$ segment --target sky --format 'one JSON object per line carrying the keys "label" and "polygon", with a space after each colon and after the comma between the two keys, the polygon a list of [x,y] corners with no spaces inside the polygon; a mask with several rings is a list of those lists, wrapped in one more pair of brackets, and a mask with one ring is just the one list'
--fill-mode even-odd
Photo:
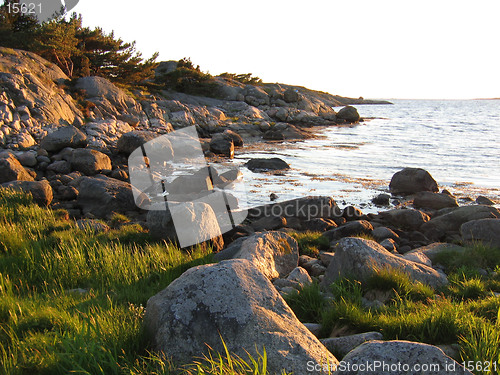
{"label": "sky", "polygon": [[252,73],[267,82],[279,82],[303,86],[344,96],[372,98],[438,98],[443,99],[500,97],[500,50],[498,43],[500,36],[500,0],[431,0],[410,1],[406,0],[311,0],[307,1],[285,0],[248,1],[234,0],[145,0],[141,1],[117,0],[81,0],[73,10],[83,15],[84,26],[100,26],[127,41],[136,41],[138,48],[146,58],[159,51],[159,61],[189,58],[204,71],[214,74],[225,72],[238,73]]}

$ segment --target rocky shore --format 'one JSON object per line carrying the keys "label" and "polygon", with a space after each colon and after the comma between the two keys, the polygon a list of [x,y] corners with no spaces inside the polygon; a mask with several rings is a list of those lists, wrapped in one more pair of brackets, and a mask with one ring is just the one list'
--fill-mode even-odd
{"label": "rocky shore", "polygon": [[[373,203],[381,207],[379,214],[365,214],[357,207],[339,207],[334,197],[308,197],[251,208],[245,222],[222,234],[215,209],[206,204],[192,214],[203,216],[204,225],[196,230],[218,234],[207,243],[214,249],[217,263],[192,268],[149,301],[146,307],[145,325],[155,349],[180,362],[185,362],[205,351],[207,345],[222,353],[221,336],[229,351],[244,357],[245,353],[257,355],[266,348],[269,372],[291,371],[295,374],[326,373],[341,361],[353,364],[366,360],[388,360],[396,356],[409,365],[431,360],[456,370],[436,373],[469,373],[439,348],[425,344],[403,341],[384,341],[379,331],[319,340],[317,336],[321,327],[299,321],[283,298],[314,282],[320,285],[325,299],[330,298],[329,285],[346,275],[362,281],[385,267],[400,270],[413,281],[438,289],[448,284],[447,269],[436,261],[440,254],[461,254],[465,246],[478,240],[491,247],[500,247],[500,211],[486,198],[462,207],[448,191],[440,191],[439,185],[426,170],[406,167],[391,178],[389,193],[373,197]],[[32,53],[0,47],[0,182],[1,186],[30,192],[38,205],[64,210],[77,226],[105,232],[113,215],[123,214],[150,231],[154,238],[176,241],[173,219],[169,211],[145,211],[140,209],[129,181],[128,157],[135,150],[160,135],[195,125],[206,157],[232,158],[236,149],[259,140],[299,140],[312,136],[315,126],[333,126],[362,121],[356,110],[348,104],[374,103],[360,99],[350,99],[282,84],[245,85],[222,78],[217,81],[222,99],[199,97],[169,91],[153,94],[138,90],[130,93],[99,77],[83,77],[68,88],[68,79],[60,69]],[[301,254],[292,233],[319,232],[327,248],[313,256]],[[284,161],[276,159],[251,159],[245,167],[255,172],[289,168]],[[224,186],[239,178],[237,174],[219,174],[213,170],[209,184]],[[386,302],[376,296],[363,296],[363,304],[376,309]],[[403,203],[384,210],[394,198]],[[158,68],[158,74],[165,74],[166,63]],[[332,110],[333,106],[345,106],[339,112]],[[338,370],[338,374],[358,373]],[[377,371],[372,373],[405,373]]]}

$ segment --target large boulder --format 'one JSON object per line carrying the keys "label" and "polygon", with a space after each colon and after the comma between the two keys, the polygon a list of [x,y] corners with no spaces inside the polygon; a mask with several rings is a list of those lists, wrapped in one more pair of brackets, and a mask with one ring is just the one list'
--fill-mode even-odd
{"label": "large boulder", "polygon": [[422,211],[410,209],[394,209],[389,211],[381,212],[378,216],[379,218],[396,227],[404,229],[414,230],[418,230],[422,225],[430,220],[430,217]]}
{"label": "large boulder", "polygon": [[87,137],[82,131],[77,128],[73,126],[65,126],[67,127],[62,127],[44,137],[40,144],[41,148],[42,148],[50,152],[57,152],[67,147],[78,148],[87,146]]}
{"label": "large boulder", "polygon": [[261,172],[266,171],[283,170],[290,169],[290,165],[283,160],[279,158],[255,158],[250,160],[244,164],[247,168],[253,172]]}
{"label": "large boulder", "polygon": [[158,134],[153,132],[147,131],[133,131],[123,134],[118,140],[116,146],[119,152],[124,154],[128,156],[136,149],[146,143],[158,137]]}
{"label": "large boulder", "polygon": [[422,282],[433,287],[438,287],[447,284],[447,280],[446,276],[427,266],[406,260],[391,253],[376,242],[359,238],[348,237],[340,240],[334,248],[335,254],[326,271],[325,276],[322,282],[322,286],[326,288],[336,280],[342,277],[354,277],[361,281],[365,281],[376,272],[385,268],[391,268],[403,271],[413,280]]}
{"label": "large boulder", "polygon": [[28,172],[20,163],[13,154],[7,153],[3,153],[0,157],[0,183],[3,183],[13,181],[33,181],[34,179]]}
{"label": "large boulder", "polygon": [[435,263],[440,254],[444,253],[452,256],[461,254],[465,252],[465,248],[461,246],[448,243],[436,242],[428,245],[416,248],[406,253],[405,256],[410,257],[415,254],[418,258],[420,253],[427,258],[433,263]]}
{"label": "large boulder", "polygon": [[365,343],[353,350],[344,357],[338,371],[334,374],[343,375],[359,374],[374,375],[418,375],[422,374],[445,375],[472,374],[463,367],[457,362],[448,356],[438,347],[426,344],[406,341],[386,341],[388,342],[374,340]]}
{"label": "large boulder", "polygon": [[462,238],[465,242],[480,241],[487,245],[500,248],[500,219],[481,219],[479,220],[473,220],[465,223],[461,226],[460,230]]}
{"label": "large boulder", "polygon": [[404,169],[394,174],[392,177],[389,187],[392,194],[414,194],[423,191],[438,192],[438,187],[437,183],[429,173],[423,169],[419,168],[404,168]]}
{"label": "large boulder", "polygon": [[150,233],[153,238],[179,242],[182,247],[191,246],[199,243],[210,244],[214,251],[220,251],[224,245],[219,224],[213,209],[209,204],[201,202],[184,202],[177,204],[169,203],[165,210],[149,210],[147,216],[147,223]]}
{"label": "large boulder", "polygon": [[460,207],[434,217],[429,221],[422,225],[420,229],[428,238],[438,240],[444,238],[448,232],[458,232],[462,224],[469,221],[490,218],[500,218],[500,211],[494,207],[481,205],[474,205],[472,206],[466,206]]}
{"label": "large boulder", "polygon": [[337,120],[338,119],[343,120],[349,123],[354,123],[359,121],[360,120],[360,116],[356,108],[351,106],[347,106],[341,109],[340,109],[336,115]]}
{"label": "large boulder", "polygon": [[299,254],[297,241],[289,235],[285,233],[277,231],[270,231],[253,235],[243,240],[216,255],[216,260],[229,259],[245,259],[251,261],[255,268],[271,280],[288,276],[298,265],[299,259]]}
{"label": "large boulder", "polygon": [[426,208],[439,210],[440,209],[450,207],[458,207],[458,204],[456,198],[448,194],[436,193],[426,191],[424,192],[418,192],[414,197],[413,205],[417,208]]}
{"label": "large boulder", "polygon": [[13,181],[1,184],[2,187],[6,188],[10,188],[16,190],[21,190],[27,193],[31,193],[34,202],[42,206],[49,206],[53,199],[53,192],[52,188],[50,184],[47,180],[42,180],[40,181]]}
{"label": "large boulder", "polygon": [[112,170],[111,159],[105,154],[96,150],[88,149],[77,149],[72,152],[71,165],[72,169],[81,172],[86,175],[94,175],[100,173],[104,170]]}
{"label": "large boulder", "polygon": [[248,353],[255,359],[266,350],[267,356],[267,366],[269,373],[278,374],[284,369],[295,374],[307,374],[307,363],[336,365],[338,361],[296,317],[268,279],[256,269],[254,264],[246,260],[228,260],[217,264],[194,267],[188,270],[161,292],[149,299],[144,320],[147,334],[151,337],[154,350],[179,363],[188,363],[206,353],[209,347],[218,352],[224,353],[223,342],[229,351],[248,361]]}
{"label": "large boulder", "polygon": [[80,177],[75,183],[77,189],[79,193],[77,202],[84,214],[89,213],[97,217],[104,218],[108,218],[114,213],[124,213],[136,210],[136,206],[131,186],[129,183],[101,175],[93,177]]}

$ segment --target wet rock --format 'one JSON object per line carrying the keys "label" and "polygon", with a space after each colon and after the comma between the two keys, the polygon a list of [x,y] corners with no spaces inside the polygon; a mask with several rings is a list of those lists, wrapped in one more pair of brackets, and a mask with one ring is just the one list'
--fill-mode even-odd
{"label": "wet rock", "polygon": [[407,273],[412,280],[416,280],[434,287],[438,287],[447,284],[447,279],[445,275],[441,274],[429,267],[403,259],[389,252],[376,242],[352,237],[342,238],[334,248],[335,254],[334,258],[326,270],[325,277],[321,284],[323,288],[328,288],[328,286],[340,277],[355,276],[358,280],[363,281],[379,270],[387,267],[397,269]]}
{"label": "wet rock", "polygon": [[234,144],[231,138],[227,137],[222,134],[214,134],[210,142],[210,151],[216,154],[227,156],[231,158],[234,157]]}
{"label": "wet rock", "polygon": [[440,209],[448,207],[458,207],[458,203],[454,197],[450,195],[430,192],[424,191],[426,192],[419,192],[415,195],[414,199],[413,204],[416,208],[426,208],[439,210]]}
{"label": "wet rock", "polygon": [[246,163],[244,164],[247,168],[253,172],[273,171],[276,170],[285,170],[290,168],[289,164],[283,160],[278,158],[271,158],[267,159],[263,158],[254,158],[256,159],[251,159]]}
{"label": "wet rock", "polygon": [[490,206],[495,205],[495,202],[487,197],[483,196],[478,196],[476,200],[476,203],[482,205],[486,205]]}
{"label": "wet rock", "polygon": [[438,192],[438,187],[437,183],[428,172],[420,168],[404,168],[404,169],[394,174],[391,180],[389,187],[392,194],[414,194],[423,191]]}
{"label": "wet rock", "polygon": [[105,154],[101,152],[95,150],[87,149],[76,149],[72,152],[71,165],[72,169],[83,173],[86,175],[94,175],[100,173],[104,170],[111,170],[112,167],[110,158]]}
{"label": "wet rock", "polygon": [[68,147],[78,148],[87,146],[87,136],[81,131],[77,128],[73,126],[65,126],[67,127],[62,127],[44,137],[41,142],[40,147],[50,152],[56,152]]}
{"label": "wet rock", "polygon": [[[464,369],[460,364],[449,357],[438,347],[426,344],[404,341],[370,341],[364,343],[350,352],[343,358],[344,368],[334,373],[340,375],[356,374],[359,372],[347,370],[362,365],[378,363],[381,366],[363,372],[363,374],[372,375],[415,375],[424,373],[429,374],[443,375],[447,374],[468,374],[472,375],[472,373]],[[432,371],[424,371],[420,369],[428,368],[431,364],[437,366],[440,370]]]}
{"label": "wet rock", "polygon": [[351,106],[346,106],[338,111],[336,115],[337,119],[343,120],[349,123],[354,123],[359,121],[360,120],[360,116],[356,108]]}
{"label": "wet rock", "polygon": [[460,230],[463,241],[470,242],[479,241],[486,245],[500,248],[500,219],[481,219],[479,220],[473,220],[465,223],[461,226]]}
{"label": "wet rock", "polygon": [[146,331],[153,341],[153,348],[178,363],[189,363],[207,351],[207,345],[223,354],[222,338],[229,352],[234,353],[247,360],[247,352],[256,359],[265,347],[268,358],[268,372],[273,373],[281,373],[281,369],[298,374],[305,374],[308,361],[315,363],[338,363],[335,357],[328,352],[307,328],[302,325],[268,279],[257,270],[249,260],[229,260],[217,264],[200,266],[191,268],[169,285],[166,289],[149,299],[146,309],[145,323]]}

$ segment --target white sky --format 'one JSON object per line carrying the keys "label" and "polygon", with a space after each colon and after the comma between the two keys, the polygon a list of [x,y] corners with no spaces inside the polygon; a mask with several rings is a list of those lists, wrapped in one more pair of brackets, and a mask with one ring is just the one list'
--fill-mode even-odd
{"label": "white sky", "polygon": [[417,1],[399,0],[255,0],[251,1],[231,0],[146,0],[140,1],[120,0],[81,0],[74,10],[83,15],[84,25],[100,26],[127,41],[136,40],[138,48],[146,58],[156,51],[160,53],[159,61],[189,57],[205,71],[216,74],[227,71],[234,73],[253,73],[267,82],[278,82],[301,85],[345,96],[380,98],[457,98],[500,97],[500,0],[421,0]]}

